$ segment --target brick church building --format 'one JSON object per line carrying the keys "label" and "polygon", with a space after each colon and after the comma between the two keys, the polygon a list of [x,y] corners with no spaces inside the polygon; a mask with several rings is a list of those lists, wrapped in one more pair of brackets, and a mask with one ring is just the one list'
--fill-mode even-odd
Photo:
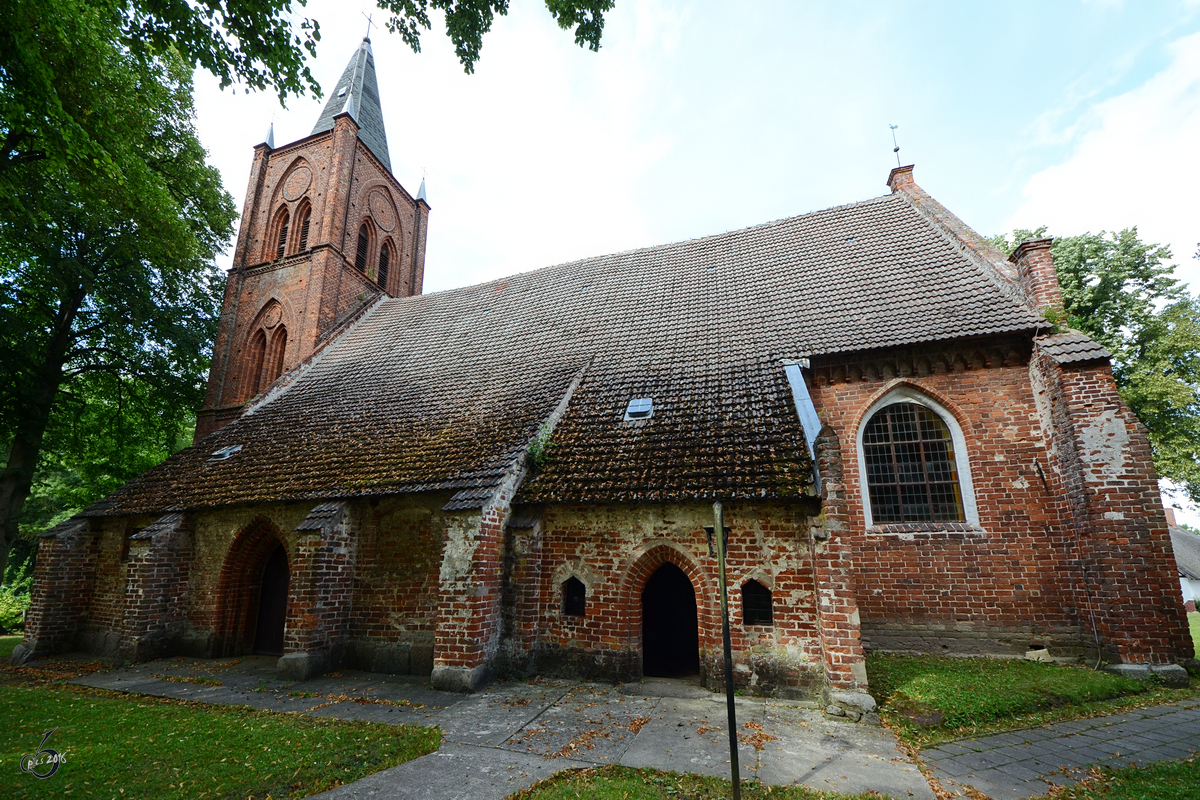
{"label": "brick church building", "polygon": [[300,680],[338,667],[421,675],[440,688],[471,691],[498,674],[624,679],[692,674],[714,689],[723,681],[717,569],[705,536],[714,498],[726,505],[735,679],[750,691],[800,697],[868,689],[863,650],[1015,655],[1041,645],[1054,655],[1169,665],[1192,655],[1146,431],[1116,393],[1107,351],[1082,334],[1050,324],[1063,305],[1047,240],[1024,241],[1008,259],[917,185],[910,166],[892,170],[884,196],[700,239],[576,261],[449,291],[421,294],[430,206],[392,176],[370,42],[362,41],[310,135],[285,146],[257,146],[195,444],[41,537],[32,605],[16,661],[74,649],[134,661],[166,655],[278,654],[280,674]]}

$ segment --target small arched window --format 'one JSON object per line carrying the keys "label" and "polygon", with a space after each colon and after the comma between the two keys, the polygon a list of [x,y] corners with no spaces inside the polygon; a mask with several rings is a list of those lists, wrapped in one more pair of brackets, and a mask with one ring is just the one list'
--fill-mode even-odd
{"label": "small arched window", "polygon": [[305,206],[301,212],[299,218],[300,222],[298,247],[296,252],[302,252],[308,250],[308,245],[311,217],[311,206]]}
{"label": "small arched window", "polygon": [[365,273],[367,266],[370,243],[370,236],[367,224],[364,222],[360,227],[358,235],[355,262],[354,267],[361,272]]}
{"label": "small arched window", "polygon": [[872,522],[878,524],[920,522],[965,522],[966,517],[952,432],[940,415],[927,406],[913,402],[897,402],[883,407],[871,416],[862,430],[862,449]]}
{"label": "small arched window", "polygon": [[577,577],[569,577],[562,585],[563,604],[562,609],[563,614],[567,616],[585,616],[586,604],[586,587]]}
{"label": "small arched window", "polygon": [[772,594],[770,590],[756,580],[750,580],[741,587],[743,625],[773,625],[772,602]]}
{"label": "small arched window", "polygon": [[277,259],[283,257],[285,253],[289,227],[289,214],[285,207],[281,212],[278,223],[278,229],[277,244],[275,256]]}
{"label": "small arched window", "polygon": [[391,251],[390,242],[385,242],[381,249],[379,257],[377,273],[377,282],[380,287],[386,289],[390,263],[391,259]]}

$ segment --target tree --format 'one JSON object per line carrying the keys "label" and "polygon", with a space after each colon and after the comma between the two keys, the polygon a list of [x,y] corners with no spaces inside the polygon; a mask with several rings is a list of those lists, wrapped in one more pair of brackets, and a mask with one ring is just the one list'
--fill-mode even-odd
{"label": "tree", "polygon": [[[97,49],[114,45],[142,61],[169,48],[175,50],[185,64],[203,68],[220,79],[222,87],[241,82],[248,90],[274,87],[283,103],[290,95],[320,94],[320,89],[305,63],[307,56],[315,56],[320,33],[318,22],[305,17],[292,24],[293,0],[194,0],[0,0],[6,25],[0,27],[0,176],[21,164],[48,158],[61,164],[98,160],[115,176],[122,170],[122,143],[104,123],[104,99],[88,92],[94,77],[92,58]],[[392,13],[386,25],[419,53],[421,29],[430,30],[429,8],[444,12],[448,34],[467,73],[479,59],[482,37],[490,28],[496,14],[507,14],[509,0],[378,0],[379,7]],[[598,51],[606,12],[612,8],[614,0],[546,0],[547,7],[562,29],[574,27],[576,43]],[[306,0],[295,0],[302,9]]]}
{"label": "tree", "polygon": [[[1190,295],[1183,284],[1172,275],[1171,253],[1169,247],[1141,242],[1136,227],[1113,233],[1086,234],[1055,239],[1052,249],[1056,271],[1061,286],[1068,325],[1089,335],[1112,352],[1113,372],[1120,394],[1148,430],[1158,473],[1181,487],[1193,501],[1200,502],[1200,300]],[[1008,252],[1023,239],[1045,235],[1045,226],[1034,231],[1015,230],[1011,242],[1003,235],[992,240]]]}
{"label": "tree", "polygon": [[221,278],[212,260],[231,237],[234,207],[215,169],[208,167],[194,129],[190,63],[171,49],[150,56],[111,44],[91,53],[91,86],[112,140],[122,147],[118,173],[102,163],[77,162],[67,166],[54,159],[34,160],[20,165],[20,194],[0,196],[0,440],[7,445],[7,461],[0,479],[0,566],[5,562],[49,432],[51,443],[61,442],[70,426],[96,427],[103,419],[122,421],[131,417],[124,405],[169,411],[161,423],[169,428],[199,404],[220,302]]}

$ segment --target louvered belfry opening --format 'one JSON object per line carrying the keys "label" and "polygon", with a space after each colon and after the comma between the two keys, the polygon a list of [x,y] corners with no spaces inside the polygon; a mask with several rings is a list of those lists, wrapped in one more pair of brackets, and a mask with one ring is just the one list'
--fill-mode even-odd
{"label": "louvered belfry opening", "polygon": [[915,403],[896,403],[880,410],[868,422],[863,433],[863,451],[865,457],[872,518],[875,523],[938,522],[964,521],[965,517],[952,436],[946,424],[934,411]]}
{"label": "louvered belfry opening", "polygon": [[377,282],[380,287],[386,289],[389,269],[390,257],[390,248],[389,244],[385,242],[381,249],[379,259],[377,274]]}
{"label": "louvered belfry opening", "polygon": [[276,254],[276,258],[282,258],[285,253],[289,227],[289,214],[284,208],[280,216]]}
{"label": "louvered belfry opening", "polygon": [[361,272],[365,273],[368,259],[369,241],[370,238],[368,230],[367,224],[363,223],[359,230],[357,243],[357,247],[354,267]]}
{"label": "louvered belfry opening", "polygon": [[308,249],[308,244],[311,216],[311,207],[305,207],[301,215],[301,222],[298,249],[298,251],[302,252]]}

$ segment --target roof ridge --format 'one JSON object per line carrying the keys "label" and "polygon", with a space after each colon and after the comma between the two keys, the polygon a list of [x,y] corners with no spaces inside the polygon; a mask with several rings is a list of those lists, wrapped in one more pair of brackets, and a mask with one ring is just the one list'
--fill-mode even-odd
{"label": "roof ridge", "polygon": [[604,260],[642,253],[647,253],[688,244],[707,241],[772,227],[824,213],[840,211],[890,200],[893,196],[889,194],[858,201],[812,210],[804,213],[717,233],[653,245],[633,248],[551,264],[495,278],[479,283],[455,287],[403,298],[390,298],[398,301],[443,295],[455,292],[488,287],[507,282],[518,276],[526,276],[561,268],[563,269],[587,263],[597,263]]}

